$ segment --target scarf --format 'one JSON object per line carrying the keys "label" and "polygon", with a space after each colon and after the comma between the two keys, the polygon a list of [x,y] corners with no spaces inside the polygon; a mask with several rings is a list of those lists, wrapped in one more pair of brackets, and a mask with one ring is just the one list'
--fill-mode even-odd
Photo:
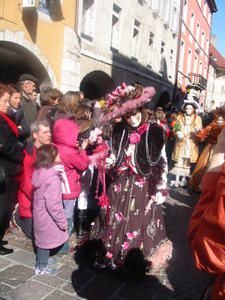
{"label": "scarf", "polygon": [[10,128],[17,138],[18,138],[18,130],[17,126],[5,113],[1,112],[0,111],[0,116],[4,119]]}

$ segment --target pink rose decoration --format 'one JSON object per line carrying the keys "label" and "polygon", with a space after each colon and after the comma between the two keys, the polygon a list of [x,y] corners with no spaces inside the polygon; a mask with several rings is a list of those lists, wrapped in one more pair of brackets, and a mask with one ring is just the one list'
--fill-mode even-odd
{"label": "pink rose decoration", "polygon": [[129,242],[123,242],[125,243],[121,245],[124,250],[128,249],[129,247]]}
{"label": "pink rose decoration", "polygon": [[113,256],[111,252],[108,251],[106,254],[106,257],[110,259],[112,259]]}
{"label": "pink rose decoration", "polygon": [[129,240],[132,240],[137,237],[138,233],[137,231],[133,231],[135,232],[130,233],[132,232],[128,232],[127,231],[126,236]]}
{"label": "pink rose decoration", "polygon": [[135,183],[138,187],[143,188],[144,185],[146,181],[144,177],[139,177],[137,181]]}
{"label": "pink rose decoration", "polygon": [[157,219],[157,228],[161,227],[160,226],[160,219]]}
{"label": "pink rose decoration", "polygon": [[117,193],[121,192],[121,184],[118,184],[114,185],[114,191]]}
{"label": "pink rose decoration", "polygon": [[131,144],[138,144],[136,143],[140,142],[141,137],[139,133],[135,132],[131,133],[131,134],[129,139]]}
{"label": "pink rose decoration", "polygon": [[98,205],[101,207],[107,208],[109,204],[109,199],[106,194],[102,194],[102,195],[98,197]]}
{"label": "pink rose decoration", "polygon": [[125,220],[125,218],[121,212],[117,213],[116,212],[115,216],[118,222],[120,222],[124,220]]}

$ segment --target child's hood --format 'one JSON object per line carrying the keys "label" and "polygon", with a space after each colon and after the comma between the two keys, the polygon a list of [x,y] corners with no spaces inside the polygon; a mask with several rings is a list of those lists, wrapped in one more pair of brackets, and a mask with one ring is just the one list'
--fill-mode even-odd
{"label": "child's hood", "polygon": [[42,168],[34,170],[32,177],[32,184],[34,188],[38,188],[44,183],[48,181],[52,181],[53,177],[58,174],[54,168],[45,169],[47,168]]}
{"label": "child's hood", "polygon": [[79,128],[75,121],[67,119],[60,119],[56,121],[53,126],[53,142],[56,144],[63,144],[69,146],[75,147],[77,141],[79,130]]}

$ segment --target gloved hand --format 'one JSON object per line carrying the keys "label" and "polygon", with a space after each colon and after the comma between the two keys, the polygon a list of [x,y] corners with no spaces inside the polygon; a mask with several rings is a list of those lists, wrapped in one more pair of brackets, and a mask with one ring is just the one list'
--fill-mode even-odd
{"label": "gloved hand", "polygon": [[182,131],[177,131],[176,133],[178,140],[182,140],[184,137],[184,135]]}

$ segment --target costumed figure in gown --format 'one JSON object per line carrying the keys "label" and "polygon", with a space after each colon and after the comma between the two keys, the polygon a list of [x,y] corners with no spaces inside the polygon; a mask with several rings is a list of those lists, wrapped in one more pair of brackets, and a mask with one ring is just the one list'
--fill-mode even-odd
{"label": "costumed figure in gown", "polygon": [[200,191],[201,189],[201,182],[204,175],[208,167],[212,157],[217,141],[218,136],[223,128],[225,128],[225,121],[222,115],[215,115],[213,122],[206,127],[199,131],[195,134],[197,138],[200,142],[206,142],[206,144],[198,160],[195,168],[192,174],[191,178],[189,182],[189,187],[194,190],[196,191]]}
{"label": "costumed figure in gown", "polygon": [[176,124],[174,126],[174,134],[176,139],[172,156],[172,160],[175,161],[175,167],[169,172],[176,176],[175,180],[171,181],[170,185],[175,187],[187,185],[187,177],[190,177],[191,173],[191,164],[196,163],[199,153],[198,141],[195,135],[202,127],[202,121],[200,117],[196,114],[195,110],[199,108],[199,104],[193,100],[184,100],[184,104],[182,108],[184,113],[177,116]]}
{"label": "costumed figure in gown", "polygon": [[106,259],[111,265],[115,267],[123,265],[126,256],[130,250],[139,248],[143,251],[143,257],[152,262],[152,268],[156,270],[166,263],[171,256],[172,252],[172,247],[171,242],[167,239],[164,224],[163,214],[161,205],[164,201],[167,195],[166,180],[166,163],[161,153],[164,143],[164,130],[158,124],[146,122],[144,110],[140,107],[146,102],[148,102],[155,92],[153,87],[143,88],[141,85],[129,86],[122,84],[112,94],[108,94],[106,98],[108,107],[113,105],[115,109],[104,116],[103,122],[122,116],[122,122],[116,125],[112,133],[112,139],[111,143],[112,147],[110,156],[106,160],[106,167],[111,177],[111,181],[107,192],[107,196],[109,200],[109,205],[106,209],[106,226],[98,226],[97,220],[92,234],[92,238],[102,240],[106,248]]}
{"label": "costumed figure in gown", "polygon": [[191,218],[189,228],[189,241],[195,261],[196,267],[199,269],[210,273],[216,275],[216,279],[212,288],[211,287],[210,300],[225,300],[225,217],[225,165],[224,161],[225,145],[225,129],[223,129],[219,135],[210,164],[202,180],[202,193]]}

